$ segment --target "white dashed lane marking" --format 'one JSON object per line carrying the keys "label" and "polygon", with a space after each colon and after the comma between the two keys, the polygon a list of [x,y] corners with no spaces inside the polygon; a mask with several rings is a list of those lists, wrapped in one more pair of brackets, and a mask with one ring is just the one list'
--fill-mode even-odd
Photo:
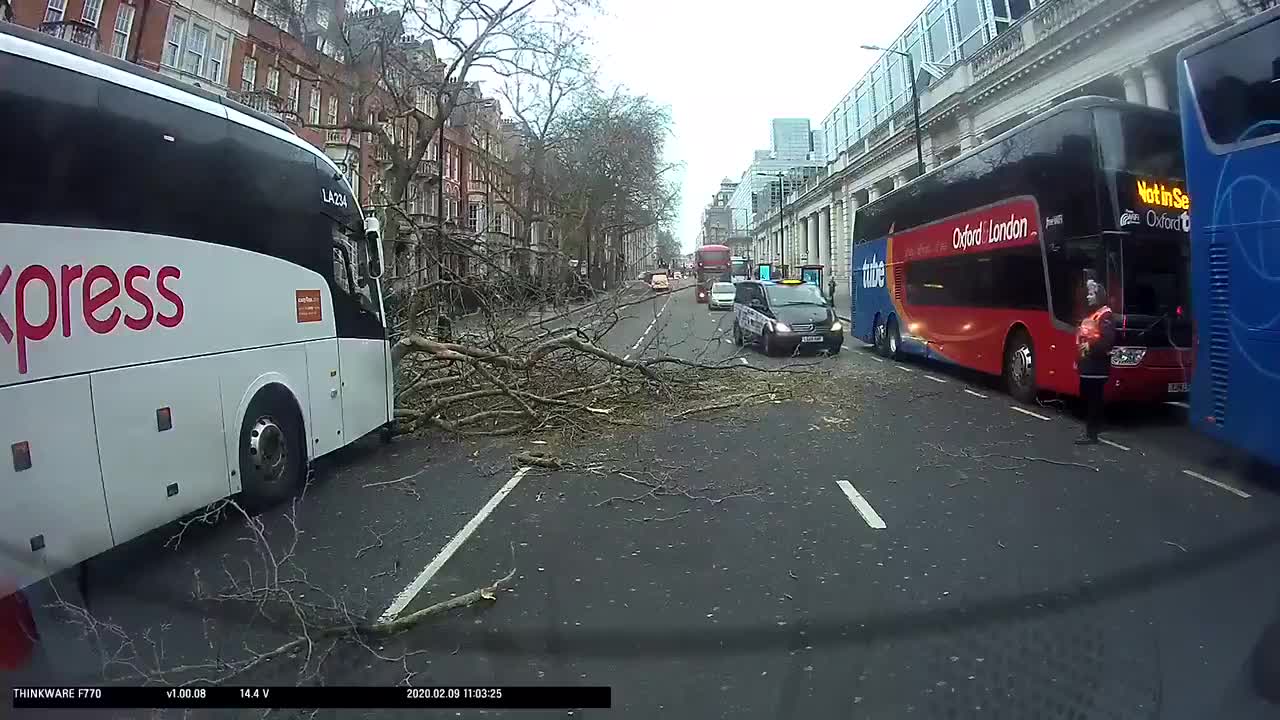
{"label": "white dashed lane marking", "polygon": [[883,363],[886,361],[883,359],[878,357],[870,356],[872,360],[873,360],[879,363]]}
{"label": "white dashed lane marking", "polygon": [[946,380],[925,374],[923,377],[936,383],[946,384]]}
{"label": "white dashed lane marking", "polygon": [[1044,421],[1050,421],[1051,418],[1017,406],[1010,406],[1011,409],[1018,412],[1037,418]]}
{"label": "white dashed lane marking", "polygon": [[1187,475],[1225,490],[1245,499],[1251,498],[1251,494],[1229,485],[1199,473],[1183,468],[1182,472]]}
{"label": "white dashed lane marking", "polygon": [[967,388],[963,391],[973,396],[984,399],[986,399],[989,397],[986,395]]}
{"label": "white dashed lane marking", "polygon": [[841,489],[867,524],[874,529],[886,529],[886,524],[874,509],[848,481],[840,480],[836,483]]}
{"label": "white dashed lane marking", "polygon": [[1111,446],[1126,452],[1131,450],[1131,448],[1116,442],[1110,440],[1105,438],[1100,437],[1099,441],[1107,445]]}
{"label": "white dashed lane marking", "polygon": [[1185,402],[1177,401],[1168,401],[1164,404],[1176,406],[1185,409],[1189,409],[1189,404]]}
{"label": "white dashed lane marking", "polygon": [[902,365],[894,365],[900,370],[910,373],[914,372],[913,370]]}

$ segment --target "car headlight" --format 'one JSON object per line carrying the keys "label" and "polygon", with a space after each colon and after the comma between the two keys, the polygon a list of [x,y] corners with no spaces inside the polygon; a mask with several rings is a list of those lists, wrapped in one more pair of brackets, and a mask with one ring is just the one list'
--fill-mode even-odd
{"label": "car headlight", "polygon": [[835,332],[839,332],[843,330],[843,324],[839,321],[835,321],[831,326],[831,331]]}
{"label": "car headlight", "polygon": [[1111,361],[1113,365],[1122,366],[1135,366],[1141,363],[1146,353],[1146,348],[1138,347],[1114,347],[1111,352]]}
{"label": "car headlight", "polygon": [[787,333],[791,332],[791,328],[787,324],[780,322],[775,322],[774,329],[776,332]]}

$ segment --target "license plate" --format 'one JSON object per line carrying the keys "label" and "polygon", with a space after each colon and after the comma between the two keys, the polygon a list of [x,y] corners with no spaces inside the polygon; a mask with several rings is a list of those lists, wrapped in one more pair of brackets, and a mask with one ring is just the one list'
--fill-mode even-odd
{"label": "license plate", "polygon": [[823,342],[824,337],[820,336],[802,336],[802,343],[818,343]]}
{"label": "license plate", "polygon": [[1189,384],[1185,383],[1168,383],[1167,389],[1169,393],[1184,393],[1189,392]]}

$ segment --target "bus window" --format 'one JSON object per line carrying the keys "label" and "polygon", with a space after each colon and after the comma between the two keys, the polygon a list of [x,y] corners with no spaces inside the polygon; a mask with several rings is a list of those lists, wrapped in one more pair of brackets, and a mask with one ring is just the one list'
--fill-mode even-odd
{"label": "bus window", "polygon": [[361,244],[358,235],[336,223],[331,223],[333,248],[333,276],[335,289],[354,299],[362,311],[378,316],[378,306],[373,297],[374,286],[368,277],[364,266],[357,266],[358,250]]}
{"label": "bus window", "polygon": [[1280,81],[1280,58],[1276,55],[1280,44],[1280,21],[1271,21],[1227,42],[1212,46],[1188,58],[1186,63],[1205,129],[1213,142],[1222,145],[1230,145],[1245,139],[1280,133]]}
{"label": "bus window", "polygon": [[1105,169],[1118,170],[1149,178],[1180,179],[1185,177],[1180,126],[1176,118],[1163,113],[1136,112],[1127,109],[1123,112],[1108,108],[1096,109],[1102,163]]}
{"label": "bus window", "polygon": [[0,117],[21,119],[21,131],[12,128],[0,135],[0,157],[5,158],[10,175],[0,199],[0,222],[63,225],[92,225],[98,220],[97,193],[113,183],[103,183],[103,167],[111,167],[99,157],[99,129],[95,123],[96,85],[91,78],[18,56],[0,54],[0,78],[4,79],[0,93]]}
{"label": "bus window", "polygon": [[1099,278],[1105,277],[1105,272],[1102,239],[1097,236],[1066,239],[1049,247],[1048,257],[1049,261],[1050,291],[1055,319],[1074,327],[1085,316],[1084,297],[1084,272],[1089,271]]}

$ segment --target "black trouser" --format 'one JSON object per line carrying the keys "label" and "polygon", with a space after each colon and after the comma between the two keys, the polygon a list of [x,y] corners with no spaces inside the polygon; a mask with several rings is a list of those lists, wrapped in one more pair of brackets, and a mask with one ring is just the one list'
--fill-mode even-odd
{"label": "black trouser", "polygon": [[1080,377],[1080,394],[1086,403],[1086,433],[1088,437],[1096,439],[1100,431],[1103,417],[1103,404],[1104,391],[1108,378],[1103,376],[1100,377]]}

